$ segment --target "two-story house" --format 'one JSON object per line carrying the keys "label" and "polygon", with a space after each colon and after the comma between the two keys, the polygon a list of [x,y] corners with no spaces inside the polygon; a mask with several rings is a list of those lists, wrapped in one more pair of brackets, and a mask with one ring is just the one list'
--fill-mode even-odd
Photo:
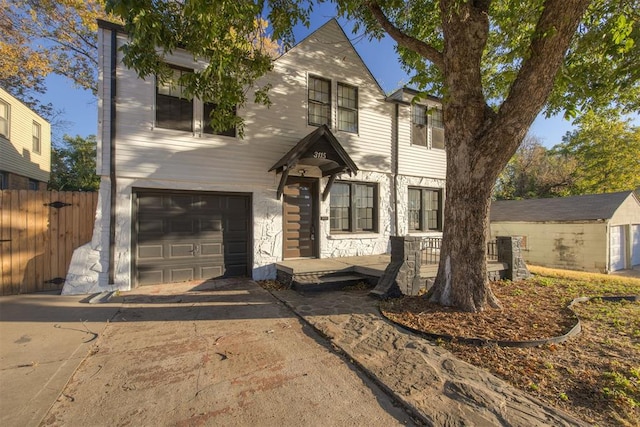
{"label": "two-story house", "polygon": [[51,134],[49,122],[40,116],[5,90],[0,87],[0,189],[17,189],[46,190],[50,174],[51,150]]}
{"label": "two-story house", "polygon": [[[75,253],[64,293],[76,293],[236,275],[258,279],[275,278],[275,262],[295,258],[321,258],[388,253],[390,235],[441,234],[446,164],[441,109],[435,97],[412,103],[416,92],[403,88],[387,97],[335,19],[329,21],[275,61],[273,70],[262,79],[271,85],[269,107],[252,103],[236,112],[245,120],[245,138],[238,138],[234,129],[214,134],[206,119],[213,107],[199,100],[182,98],[180,85],[160,83],[153,78],[142,79],[123,65],[120,48],[128,39],[120,27],[106,22],[99,22],[99,108],[98,171],[102,179],[93,241]],[[176,77],[200,66],[189,53],[176,51],[167,60]]]}

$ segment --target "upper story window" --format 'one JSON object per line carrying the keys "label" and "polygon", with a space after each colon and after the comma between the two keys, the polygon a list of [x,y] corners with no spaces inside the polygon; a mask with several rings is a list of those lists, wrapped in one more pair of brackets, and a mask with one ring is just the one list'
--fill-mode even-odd
{"label": "upper story window", "polygon": [[236,136],[236,128],[232,127],[226,130],[222,131],[214,131],[211,125],[211,117],[215,112],[217,107],[215,103],[204,102],[203,105],[203,133],[207,134],[211,134],[227,136],[234,137]]}
{"label": "upper story window", "polygon": [[158,77],[156,87],[156,127],[188,131],[193,132],[193,101],[185,97],[185,88],[178,82],[182,75],[193,71],[187,69],[171,66],[171,70],[172,74],[168,80],[162,81]]}
{"label": "upper story window", "polygon": [[9,137],[9,132],[10,110],[10,105],[6,102],[0,99],[0,135],[1,135],[8,139]]}
{"label": "upper story window", "polygon": [[0,190],[8,189],[8,176],[6,172],[0,171]]}
{"label": "upper story window", "polygon": [[41,154],[41,125],[38,123],[34,121],[32,124],[32,151],[37,154]]}
{"label": "upper story window", "polygon": [[432,140],[432,148],[445,149],[444,128],[443,113],[442,109],[437,108],[430,111],[431,124]]}
{"label": "upper story window", "polygon": [[444,135],[443,114],[442,109],[438,108],[429,108],[423,105],[414,104],[412,107],[412,145],[428,146],[428,135],[430,130],[431,136],[431,148],[445,149]]}
{"label": "upper story window", "polygon": [[412,107],[412,144],[414,145],[427,146],[427,122],[426,107],[422,105],[414,104]]}
{"label": "upper story window", "polygon": [[377,185],[369,183],[343,182],[336,182],[331,189],[330,206],[330,227],[332,232],[376,232],[378,227],[378,217],[377,212],[378,208],[377,189]]}
{"label": "upper story window", "polygon": [[408,188],[408,227],[410,232],[421,231],[442,231],[442,189],[416,188]]}
{"label": "upper story window", "polygon": [[31,190],[38,190],[39,188],[39,182],[35,180],[31,179],[29,179],[28,184],[28,189]]}
{"label": "upper story window", "polygon": [[330,80],[324,79],[314,76],[309,76],[308,87],[308,124],[318,126],[324,125],[331,126],[331,84]]}
{"label": "upper story window", "polygon": [[353,86],[347,85],[339,82],[337,86],[338,126],[338,130],[356,133],[358,132],[358,88]]}

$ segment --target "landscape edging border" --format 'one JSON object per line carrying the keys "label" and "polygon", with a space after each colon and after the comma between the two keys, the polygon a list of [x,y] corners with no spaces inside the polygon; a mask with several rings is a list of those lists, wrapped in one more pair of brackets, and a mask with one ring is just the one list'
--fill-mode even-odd
{"label": "landscape edging border", "polygon": [[625,301],[640,301],[640,295],[632,295],[628,296],[605,296],[583,297],[574,298],[568,306],[566,307],[576,319],[576,324],[566,333],[562,335],[543,339],[518,341],[500,340],[496,340],[481,338],[460,337],[446,334],[440,334],[422,331],[399,323],[386,316],[379,306],[378,307],[381,316],[401,328],[430,340],[439,339],[451,342],[452,341],[479,346],[496,345],[500,347],[531,348],[549,344],[557,344],[565,341],[571,337],[580,333],[582,329],[580,319],[572,308],[578,303],[586,302],[597,299],[614,302]]}

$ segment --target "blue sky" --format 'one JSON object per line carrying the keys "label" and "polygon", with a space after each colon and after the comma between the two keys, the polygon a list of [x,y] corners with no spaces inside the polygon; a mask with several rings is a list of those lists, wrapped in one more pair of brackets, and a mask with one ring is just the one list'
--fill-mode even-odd
{"label": "blue sky", "polygon": [[[44,103],[51,102],[56,109],[63,111],[62,119],[67,122],[67,126],[62,129],[64,134],[86,136],[97,133],[97,100],[89,91],[78,89],[69,81],[62,77],[54,75],[47,79],[47,92],[42,98]],[[339,19],[340,23],[362,58],[382,87],[388,93],[408,83],[409,76],[400,68],[394,48],[394,42],[388,37],[380,41],[370,41],[366,38],[352,33],[352,26],[344,19]],[[566,132],[572,129],[571,123],[559,116],[548,119],[539,116],[530,129],[530,133],[541,139],[543,144],[550,147],[561,142],[562,138]],[[316,7],[311,17],[311,28],[300,25],[295,29],[296,40],[299,41],[330,19],[335,16],[334,5],[324,3],[320,7]]]}

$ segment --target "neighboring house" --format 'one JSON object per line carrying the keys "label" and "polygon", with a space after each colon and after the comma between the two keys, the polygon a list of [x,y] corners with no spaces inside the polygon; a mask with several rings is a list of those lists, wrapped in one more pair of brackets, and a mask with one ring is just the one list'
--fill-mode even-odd
{"label": "neighboring house", "polygon": [[[180,99],[180,86],[157,84],[154,78],[142,79],[122,65],[121,47],[128,39],[119,26],[99,21],[99,113],[98,172],[101,178],[99,206],[92,244],[77,251],[64,293],[90,292],[113,288],[128,289],[139,285],[238,275],[257,279],[276,278],[275,262],[293,258],[320,258],[387,253],[391,234],[441,235],[446,165],[441,108],[436,98],[410,103],[416,92],[402,88],[387,98],[335,19],[331,20],[279,58],[261,83],[271,83],[270,108],[252,103],[237,112],[245,121],[245,138],[238,139],[234,129],[214,134],[205,119],[213,106],[198,100]],[[176,76],[200,66],[189,53],[176,51],[168,60]]]}
{"label": "neighboring house", "polygon": [[640,202],[634,191],[556,198],[509,201],[494,201],[491,206],[490,218],[492,236],[523,236],[523,257],[527,263],[548,267],[606,273],[631,268],[640,264]]}
{"label": "neighboring house", "polygon": [[24,104],[0,87],[0,189],[21,189],[46,190],[50,174],[51,150],[51,134],[49,122],[45,120]]}

